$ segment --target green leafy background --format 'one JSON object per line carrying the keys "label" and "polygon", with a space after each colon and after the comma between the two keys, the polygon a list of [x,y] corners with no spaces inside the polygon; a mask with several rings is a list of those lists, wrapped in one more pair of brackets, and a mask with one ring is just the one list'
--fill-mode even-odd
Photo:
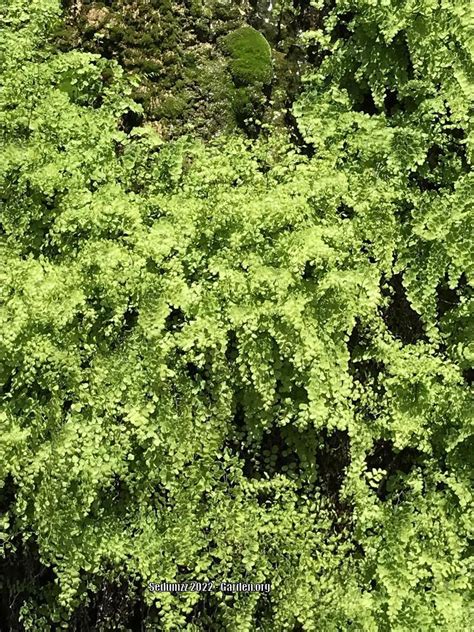
{"label": "green leafy background", "polygon": [[[467,1],[340,0],[312,3],[321,16],[319,26],[301,33],[301,45],[319,51],[292,110],[300,138],[281,126],[267,128],[253,140],[237,132],[202,141],[195,135],[165,141],[152,124],[126,125],[143,108],[131,98],[134,87],[117,62],[92,53],[58,51],[56,39],[62,11],[57,0],[2,0],[0,50],[0,275],[0,474],[2,615],[11,630],[258,630],[469,631],[472,618],[472,369],[473,349],[472,10]],[[272,594],[150,593],[147,582],[194,580],[272,582]]]}

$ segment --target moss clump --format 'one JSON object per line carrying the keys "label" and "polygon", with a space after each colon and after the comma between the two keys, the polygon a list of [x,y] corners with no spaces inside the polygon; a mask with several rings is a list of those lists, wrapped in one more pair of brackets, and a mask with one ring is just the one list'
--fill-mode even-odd
{"label": "moss clump", "polygon": [[239,28],[224,38],[224,48],[231,58],[230,65],[230,69],[236,83],[242,85],[250,85],[258,83],[263,84],[269,84],[272,78],[272,61],[271,48],[268,42],[263,35],[253,28],[248,26],[244,26]]}
{"label": "moss clump", "polygon": [[187,105],[186,100],[180,96],[169,95],[164,99],[160,105],[156,110],[156,114],[160,117],[171,119],[177,118],[182,115]]}

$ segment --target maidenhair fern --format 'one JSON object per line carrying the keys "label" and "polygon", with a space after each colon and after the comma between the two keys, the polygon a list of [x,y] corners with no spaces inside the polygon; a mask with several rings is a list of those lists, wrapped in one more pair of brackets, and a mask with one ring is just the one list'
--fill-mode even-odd
{"label": "maidenhair fern", "polygon": [[[472,232],[471,119],[472,93],[467,4],[454,0],[443,3],[342,1],[321,8],[321,29],[304,35],[321,54],[293,111],[304,152],[280,128],[251,141],[241,136],[222,136],[206,143],[187,137],[165,143],[152,125],[128,125],[139,110],[118,64],[88,53],[55,51],[53,38],[60,16],[57,0],[4,0],[0,7],[1,260],[0,347],[0,493],[2,548],[0,579],[12,610],[1,608],[9,629],[131,630],[142,624],[149,630],[395,630],[469,630],[472,443]],[[192,581],[214,581],[217,590],[176,594],[149,591],[148,583]],[[271,582],[271,594],[224,594],[218,589],[220,582]]]}

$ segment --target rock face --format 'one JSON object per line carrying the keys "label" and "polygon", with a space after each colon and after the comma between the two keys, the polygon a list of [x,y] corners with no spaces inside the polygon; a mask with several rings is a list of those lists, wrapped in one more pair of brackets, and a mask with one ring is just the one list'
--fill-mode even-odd
{"label": "rock face", "polygon": [[171,138],[188,132],[207,138],[239,128],[251,135],[259,134],[259,121],[284,121],[284,114],[298,85],[297,67],[303,60],[302,49],[297,46],[298,24],[307,19],[308,3],[297,3],[239,0],[231,2],[223,0],[113,0],[105,3],[86,1],[79,2],[68,0],[66,8],[69,27],[61,34],[64,48],[77,47],[115,59],[129,72],[138,76],[140,82],[133,97],[143,105],[146,118],[151,121],[159,121],[164,137]]}

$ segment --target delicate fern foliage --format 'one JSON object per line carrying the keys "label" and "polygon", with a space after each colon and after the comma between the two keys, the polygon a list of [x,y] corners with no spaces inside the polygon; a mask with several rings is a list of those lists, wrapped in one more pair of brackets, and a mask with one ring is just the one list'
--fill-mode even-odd
{"label": "delicate fern foliage", "polygon": [[[3,591],[18,596],[13,614],[26,630],[80,629],[127,630],[142,622],[151,630],[469,630],[469,537],[472,531],[472,392],[468,385],[472,361],[472,157],[469,13],[466,3],[338,1],[321,9],[321,28],[302,37],[322,54],[294,110],[305,152],[280,130],[254,141],[226,136],[205,144],[186,137],[165,143],[153,127],[126,124],[138,110],[118,64],[81,52],[57,53],[51,37],[60,15],[56,0],[13,0],[0,5],[1,264],[0,303],[0,498],[3,551],[0,573]],[[193,580],[271,582],[271,594],[186,593],[150,593],[147,582]]]}

